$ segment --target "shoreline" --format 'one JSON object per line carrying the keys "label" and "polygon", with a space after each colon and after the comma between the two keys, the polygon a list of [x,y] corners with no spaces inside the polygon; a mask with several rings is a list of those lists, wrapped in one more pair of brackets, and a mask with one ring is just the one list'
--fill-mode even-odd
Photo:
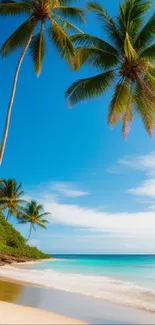
{"label": "shoreline", "polygon": [[1,313],[0,311],[1,316],[0,319],[0,324],[60,324],[65,325],[70,324],[68,325],[75,324],[73,325],[78,324],[83,325],[87,323],[72,318],[59,315],[52,312],[51,312],[37,308],[27,307],[29,306],[23,306],[16,304],[0,301],[0,307]]}
{"label": "shoreline", "polygon": [[[45,312],[51,313],[57,316],[61,315],[67,318],[67,323],[61,323],[54,321],[54,324],[113,324],[122,324],[126,325],[133,324],[151,324],[155,325],[155,314],[153,313],[109,302],[99,299],[78,294],[50,288],[45,288],[37,286],[33,286],[30,284],[23,284],[23,282],[12,281],[5,279],[4,283],[0,278],[0,300],[11,303],[14,306],[18,305],[19,313],[22,306],[26,306],[27,312],[29,307],[38,311],[41,310]],[[53,324],[52,319],[49,322],[46,314],[44,320],[42,323]],[[1,319],[3,324],[13,324],[11,321],[4,322],[5,319]],[[33,322],[29,320],[25,322],[29,325]],[[69,323],[68,319],[72,319],[75,321]],[[15,310],[11,312],[18,316]],[[40,324],[36,319],[35,324]],[[24,324],[20,320],[19,324]],[[0,301],[0,309],[2,306]],[[15,320],[14,324],[18,323]],[[75,320],[81,320],[81,322]]]}
{"label": "shoreline", "polygon": [[[0,275],[0,281],[2,281],[8,283],[8,282],[10,283],[19,284],[23,286],[27,286],[37,288],[41,288],[49,290],[56,290],[61,293],[62,292],[67,292],[72,294],[76,294],[80,296],[84,296],[99,300],[105,302],[111,303],[122,307],[127,307],[132,308],[136,310],[142,311],[154,314],[155,316],[155,310],[149,310],[146,308],[142,307],[138,307],[127,304],[120,303],[116,301],[111,301],[105,298],[96,297],[89,295],[84,294],[79,292],[75,292],[70,290],[67,290],[55,287],[56,286],[50,286],[44,285],[41,283],[29,281],[24,281],[23,279],[19,279],[12,276],[10,276]],[[19,263],[16,263],[15,263],[8,266],[8,265],[6,266],[10,269],[17,266]],[[20,264],[25,264],[30,263],[28,262],[23,262],[25,263],[21,263]],[[25,269],[19,268],[17,269],[19,270],[23,270]],[[36,263],[34,262],[30,262],[31,263]],[[26,270],[28,270],[27,268]]]}
{"label": "shoreline", "polygon": [[53,261],[57,259],[55,258],[51,258],[53,257],[44,259],[33,260],[21,262],[14,262],[10,264],[4,264],[4,266],[8,265],[13,266],[21,265],[30,264],[35,264],[48,261],[52,260]]}

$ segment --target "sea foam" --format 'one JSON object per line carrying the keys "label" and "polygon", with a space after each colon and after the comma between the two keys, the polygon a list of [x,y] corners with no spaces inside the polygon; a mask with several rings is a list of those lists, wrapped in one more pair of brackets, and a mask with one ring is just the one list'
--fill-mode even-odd
{"label": "sea foam", "polygon": [[155,291],[144,287],[127,282],[118,280],[105,276],[75,274],[60,273],[50,269],[42,270],[36,270],[19,268],[14,266],[4,266],[0,268],[0,276],[14,279],[39,285],[50,288],[57,289],[94,297],[106,300],[112,302],[130,306],[137,308],[143,309],[149,311],[155,312]]}

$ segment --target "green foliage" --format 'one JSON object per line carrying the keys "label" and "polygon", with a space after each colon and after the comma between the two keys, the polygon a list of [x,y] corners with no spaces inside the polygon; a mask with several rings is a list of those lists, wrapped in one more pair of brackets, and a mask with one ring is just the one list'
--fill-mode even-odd
{"label": "green foliage", "polygon": [[[46,47],[45,40],[46,39],[45,34],[47,30],[49,31],[47,36],[49,36],[50,41],[52,41],[61,56],[67,60],[72,55],[74,50],[73,45],[70,38],[70,33],[73,31],[78,33],[81,31],[77,27],[70,22],[70,20],[75,21],[79,23],[84,23],[84,15],[83,10],[70,5],[74,0],[67,1],[53,0],[52,1],[48,0],[43,2],[40,0],[36,1],[32,1],[22,0],[21,2],[15,1],[10,3],[9,0],[0,3],[0,16],[6,16],[24,14],[26,13],[28,15],[28,19],[23,22],[12,34],[5,42],[2,46],[1,52],[4,57],[25,44],[28,39],[30,39],[30,54],[32,58],[35,72],[38,74],[40,73],[42,65]],[[44,24],[49,28],[43,28]]]}
{"label": "green foliage", "polygon": [[2,214],[0,214],[0,253],[8,254],[18,256],[26,257],[34,259],[47,258],[51,257],[47,254],[45,254],[37,249],[36,247],[31,247],[28,245],[26,245],[26,240],[18,231],[14,229],[14,227],[7,222]]}
{"label": "green foliage", "polygon": [[0,179],[0,210],[2,211],[7,210],[7,220],[12,215],[16,217],[17,217],[17,215],[22,208],[22,205],[20,204],[26,203],[24,199],[20,198],[22,197],[24,193],[21,189],[22,189],[22,184],[17,185],[16,180],[14,179],[10,179],[6,180],[4,179]]}
{"label": "green foliage", "polygon": [[35,226],[38,226],[42,228],[46,229],[45,223],[49,223],[48,222],[44,217],[50,214],[49,212],[43,212],[43,206],[41,205],[37,205],[37,202],[35,201],[31,201],[29,204],[28,202],[26,206],[23,210],[23,211],[18,214],[19,223],[24,224],[29,223],[30,225],[30,229],[28,239],[29,240],[31,233],[31,232],[33,228],[36,232]]}
{"label": "green foliage", "polygon": [[35,25],[35,21],[31,18],[30,18],[27,20],[16,29],[16,31],[11,34],[11,35],[5,42],[2,46],[1,51],[3,57],[5,57],[11,53],[15,50],[21,47],[25,42],[28,38],[31,32]]}
{"label": "green foliage", "polygon": [[66,58],[67,61],[74,53],[74,48],[70,38],[67,34],[64,28],[57,23],[52,17],[51,19],[51,25],[49,26],[48,33],[50,40],[52,41],[60,55],[61,56]]}
{"label": "green foliage", "polygon": [[13,16],[19,14],[23,14],[23,12],[30,13],[31,6],[30,5],[28,2],[17,2],[19,3],[11,1],[7,3],[6,2],[0,3],[0,15],[4,16],[13,15]]}
{"label": "green foliage", "polygon": [[114,73],[113,71],[109,71],[104,73],[96,75],[96,76],[85,79],[82,79],[72,84],[70,88],[67,90],[66,95],[69,99],[70,103],[73,104],[77,103],[78,101],[85,100],[89,98],[93,98],[98,96],[100,95],[108,89],[110,85],[114,78]]}
{"label": "green foliage", "polygon": [[113,18],[109,16],[101,4],[97,1],[89,0],[87,3],[87,9],[95,14],[102,25],[106,34],[107,38],[110,42],[105,42],[104,40],[97,37],[85,34],[77,34],[70,37],[76,47],[76,52],[71,59],[72,66],[74,70],[78,70],[83,64],[88,63],[99,70],[99,74],[88,78],[84,78],[73,83],[66,91],[66,96],[70,105],[74,105],[80,101],[98,96],[104,94],[108,87],[113,86],[114,92],[109,107],[108,124],[113,125],[122,120],[122,127],[123,135],[125,138],[129,129],[128,125],[132,122],[134,113],[138,112],[149,135],[152,135],[153,128],[155,127],[155,116],[154,112],[155,104],[155,42],[155,14],[145,24],[145,14],[153,2],[145,0],[123,0],[119,6],[117,15]]}
{"label": "green foliage", "polygon": [[45,53],[45,41],[43,37],[44,24],[42,24],[41,27],[41,31],[37,35],[33,37],[30,46],[30,54],[31,54],[34,66],[35,72],[39,75],[41,68],[43,60]]}

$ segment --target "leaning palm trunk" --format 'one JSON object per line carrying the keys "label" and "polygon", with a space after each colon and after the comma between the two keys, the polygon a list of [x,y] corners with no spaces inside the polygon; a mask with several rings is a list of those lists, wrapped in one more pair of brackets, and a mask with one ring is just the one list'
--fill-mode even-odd
{"label": "leaning palm trunk", "polygon": [[21,53],[16,69],[14,77],[13,85],[10,99],[8,107],[7,115],[5,125],[2,141],[0,151],[0,166],[2,163],[3,157],[6,144],[7,137],[8,135],[8,131],[10,122],[11,112],[12,107],[15,95],[15,94],[17,83],[19,71],[23,60],[26,52],[29,46],[32,39],[33,33],[33,31],[32,31],[24,47],[22,52]]}
{"label": "leaning palm trunk", "polygon": [[27,242],[30,238],[32,230],[32,223],[30,226],[29,234],[27,240]]}
{"label": "leaning palm trunk", "polygon": [[6,216],[6,221],[8,221],[10,217],[11,213],[10,214],[10,210],[8,210],[7,217]]}

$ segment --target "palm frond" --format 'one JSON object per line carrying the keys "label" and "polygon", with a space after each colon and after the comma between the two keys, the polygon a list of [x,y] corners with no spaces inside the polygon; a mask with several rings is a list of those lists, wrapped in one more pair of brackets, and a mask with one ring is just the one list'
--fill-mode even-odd
{"label": "palm frond", "polygon": [[141,52],[140,57],[151,61],[155,61],[155,43],[153,44],[149,47],[145,49]]}
{"label": "palm frond", "polygon": [[114,94],[110,104],[109,107],[108,123],[111,125],[115,125],[118,121],[122,119],[122,117],[130,103],[129,104],[130,94],[130,86],[129,82],[125,79],[124,79],[120,81],[115,88]]}
{"label": "palm frond", "polygon": [[[40,218],[42,218],[42,217],[52,214],[49,212],[45,212],[37,216]],[[42,221],[42,220],[41,219],[41,221]]]}
{"label": "palm frond", "polygon": [[110,54],[110,53],[103,50],[99,48],[91,47],[93,48],[88,47],[90,48],[78,48],[75,54],[71,59],[71,63],[75,71],[76,70],[77,70],[85,63],[91,64],[100,69],[104,69],[102,68],[108,69],[118,64],[119,62],[118,58],[115,56]]}
{"label": "palm frond", "polygon": [[102,50],[106,52],[119,58],[119,54],[116,48],[111,45],[103,40],[97,37],[93,36],[84,33],[82,34],[78,34],[71,36],[71,39],[74,44],[78,47],[94,47]]}
{"label": "palm frond", "polygon": [[124,51],[126,56],[129,61],[131,61],[136,58],[137,58],[137,54],[135,50],[132,45],[131,40],[129,36],[128,32],[126,32],[126,36],[124,42]]}
{"label": "palm frond", "polygon": [[17,193],[22,187],[22,183],[21,183],[17,186],[16,191]]}
{"label": "palm frond", "polygon": [[155,93],[155,76],[151,75],[151,73],[147,72],[147,74],[145,76],[144,80],[148,86],[152,91],[153,92]]}
{"label": "palm frond", "polygon": [[7,203],[3,203],[5,204],[0,204],[0,209],[1,211],[6,209],[7,207]]}
{"label": "palm frond", "polygon": [[145,49],[148,44],[153,40],[155,33],[155,15],[154,13],[147,23],[142,29],[138,35],[136,40],[134,44],[135,49],[139,51],[141,51]]}
{"label": "palm frond", "polygon": [[132,39],[135,39],[142,25],[143,19],[145,12],[149,9],[151,5],[151,1],[135,0],[124,0],[124,1],[121,5],[120,3],[119,12],[118,21],[121,32],[125,37],[126,31]]}
{"label": "palm frond", "polygon": [[26,41],[29,36],[31,32],[34,27],[35,23],[33,19],[31,18],[30,18],[24,22],[12,35],[8,38],[2,46],[1,51],[3,57],[5,57],[10,54],[10,53],[18,48],[22,45],[23,45],[25,41]]}
{"label": "palm frond", "polygon": [[80,101],[87,99],[92,98],[99,96],[105,92],[110,86],[111,84],[114,80],[115,75],[113,70],[111,71],[105,72],[89,78],[79,80],[75,82],[70,86],[66,92],[66,97],[67,97],[70,104],[73,105]]}
{"label": "palm frond", "polygon": [[19,224],[26,224],[30,221],[28,220],[22,220],[17,223]]}
{"label": "palm frond", "polygon": [[59,15],[65,18],[70,19],[71,19],[77,22],[84,23],[84,14],[82,9],[73,7],[65,6],[60,6],[57,8],[53,9],[53,13],[56,13],[59,17]]}
{"label": "palm frond", "polygon": [[155,127],[155,120],[154,107],[155,107],[153,103],[144,93],[142,89],[138,84],[135,90],[134,97],[135,107],[137,111],[140,115],[143,123],[149,135],[152,136],[154,125]]}
{"label": "palm frond", "polygon": [[60,55],[68,60],[74,53],[74,48],[72,43],[69,37],[65,31],[55,20],[51,18],[51,24],[49,27],[49,37],[52,41],[56,47]]}
{"label": "palm frond", "polygon": [[45,53],[45,41],[43,37],[43,34],[44,24],[42,23],[40,32],[36,35],[33,38],[30,45],[30,53],[32,57],[33,62],[35,71],[37,74],[38,75],[40,74],[43,61],[43,60]]}
{"label": "palm frond", "polygon": [[51,16],[55,19],[57,19],[59,23],[60,27],[61,25],[62,27],[65,31],[74,32],[83,33],[82,30],[81,30],[76,26],[63,18],[62,17],[57,15],[52,12]]}
{"label": "palm frond", "polygon": [[45,225],[41,223],[43,222],[36,220],[36,222],[34,222],[42,228],[47,229]]}
{"label": "palm frond", "polygon": [[155,105],[155,95],[149,87],[143,78],[137,73],[136,76],[137,82],[139,86],[143,92],[143,95]]}
{"label": "palm frond", "polygon": [[1,3],[0,4],[0,15],[2,16],[17,15],[25,13],[23,12],[30,13],[31,9],[31,8],[30,4],[29,4],[25,2],[15,2],[11,1],[13,2]]}
{"label": "palm frond", "polygon": [[90,11],[94,12],[99,19],[103,24],[104,28],[106,31],[111,40],[112,40],[120,50],[123,46],[123,41],[122,36],[119,31],[116,24],[113,20],[107,13],[99,2],[93,1],[88,1],[87,4],[87,9]]}
{"label": "palm frond", "polygon": [[127,137],[127,135],[129,131],[129,126],[132,122],[133,118],[133,114],[130,101],[129,99],[129,103],[127,107],[123,117],[122,120],[122,133],[125,140]]}

